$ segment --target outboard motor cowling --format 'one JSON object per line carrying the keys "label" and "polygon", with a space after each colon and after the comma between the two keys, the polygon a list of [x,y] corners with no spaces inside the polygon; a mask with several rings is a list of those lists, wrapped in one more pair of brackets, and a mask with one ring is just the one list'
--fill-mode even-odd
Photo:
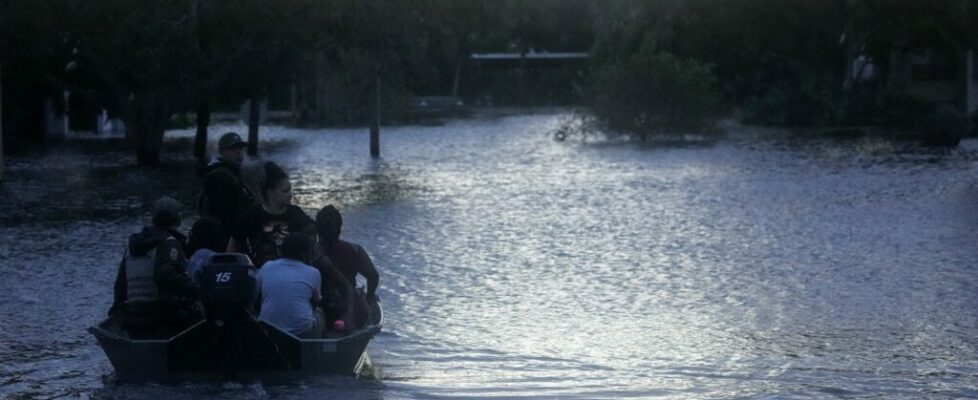
{"label": "outboard motor cowling", "polygon": [[258,295],[257,282],[257,271],[245,254],[229,253],[219,253],[210,256],[199,272],[199,279],[202,295],[202,301],[206,309],[230,307],[242,309],[251,312]]}
{"label": "outboard motor cowling", "polygon": [[234,374],[248,363],[243,362],[244,340],[247,331],[257,324],[252,311],[258,295],[257,271],[246,255],[234,253],[219,253],[210,256],[199,272],[198,279],[201,289],[201,299],[204,307],[210,343],[206,351],[213,352],[212,356],[208,357],[211,361],[220,363],[229,373]]}

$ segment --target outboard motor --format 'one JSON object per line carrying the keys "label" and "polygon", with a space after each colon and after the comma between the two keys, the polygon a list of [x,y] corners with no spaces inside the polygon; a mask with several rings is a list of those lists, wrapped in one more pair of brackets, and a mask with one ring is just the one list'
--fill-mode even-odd
{"label": "outboard motor", "polygon": [[218,321],[231,318],[227,313],[236,314],[242,310],[250,314],[257,299],[257,271],[246,255],[234,253],[219,253],[210,256],[200,271],[199,280],[202,293],[202,301],[207,311],[208,320],[214,319]]}
{"label": "outboard motor", "polygon": [[243,339],[247,330],[256,325],[252,311],[258,295],[257,278],[257,271],[246,255],[234,253],[220,253],[210,256],[199,272],[199,281],[201,289],[201,298],[205,311],[206,320],[211,333],[211,350],[217,350],[216,358],[222,360],[229,372],[238,371],[243,349]]}

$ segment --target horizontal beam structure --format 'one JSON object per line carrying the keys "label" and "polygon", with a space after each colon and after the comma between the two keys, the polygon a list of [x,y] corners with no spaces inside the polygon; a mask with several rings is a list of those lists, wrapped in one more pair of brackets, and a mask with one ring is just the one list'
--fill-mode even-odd
{"label": "horizontal beam structure", "polygon": [[471,59],[477,61],[511,61],[524,59],[525,60],[563,60],[586,59],[590,56],[585,52],[556,52],[552,53],[546,52],[529,52],[527,53],[472,53]]}

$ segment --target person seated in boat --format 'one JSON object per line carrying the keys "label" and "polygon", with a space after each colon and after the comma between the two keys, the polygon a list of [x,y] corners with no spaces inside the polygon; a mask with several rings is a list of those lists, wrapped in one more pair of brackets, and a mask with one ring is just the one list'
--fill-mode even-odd
{"label": "person seated in boat", "polygon": [[327,205],[318,212],[316,218],[316,224],[322,251],[332,262],[335,267],[353,286],[357,283],[356,278],[358,274],[364,276],[367,285],[365,294],[354,296],[352,310],[355,327],[361,326],[366,322],[368,315],[368,302],[372,303],[378,299],[376,293],[379,283],[379,274],[370,257],[362,246],[340,239],[342,224],[342,217],[339,211],[332,205]]}
{"label": "person seated in boat", "polygon": [[[354,314],[355,291],[353,286],[322,251],[322,247],[317,242],[317,236],[310,236],[310,265],[318,269],[322,278],[320,290],[323,298],[318,306],[325,312],[328,321],[332,322],[329,330],[331,334],[342,334],[355,327],[351,318]],[[337,320],[342,323],[336,324]]]}
{"label": "person seated in boat", "polygon": [[195,283],[199,285],[200,281],[198,274],[211,255],[225,251],[228,244],[228,238],[223,225],[220,220],[212,216],[208,216],[199,219],[192,225],[187,246],[187,253],[191,255],[188,261],[186,270],[189,278]]}
{"label": "person seated in boat", "polygon": [[309,236],[302,233],[291,233],[283,239],[281,246],[282,257],[268,262],[258,271],[258,282],[260,297],[260,310],[259,319],[270,323],[291,334],[305,338],[314,338],[321,337],[325,326],[325,316],[322,310],[316,306],[322,299],[320,291],[321,279],[319,271],[306,263],[310,255],[311,248]]}
{"label": "person seated in boat", "polygon": [[185,273],[186,260],[184,255],[185,237],[177,230],[181,223],[180,204],[170,197],[163,197],[155,202],[153,209],[152,225],[144,227],[141,231],[130,236],[125,253],[119,267],[114,287],[114,301],[108,315],[120,318],[123,326],[131,335],[148,336],[181,329],[200,319],[196,301],[199,292]]}
{"label": "person seated in boat", "polygon": [[261,268],[268,261],[281,257],[281,246],[285,237],[291,233],[303,232],[311,235],[315,233],[315,222],[298,207],[292,204],[292,186],[288,175],[276,163],[268,162],[264,164],[264,175],[260,189],[262,204],[251,207],[240,216],[236,227],[231,233],[231,239],[227,251],[247,254],[257,268]]}

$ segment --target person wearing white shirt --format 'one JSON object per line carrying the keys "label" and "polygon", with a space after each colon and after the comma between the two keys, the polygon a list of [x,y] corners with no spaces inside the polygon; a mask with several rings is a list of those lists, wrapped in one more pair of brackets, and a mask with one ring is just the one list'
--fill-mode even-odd
{"label": "person wearing white shirt", "polygon": [[306,263],[311,249],[310,236],[300,233],[291,233],[284,239],[281,247],[282,257],[265,263],[259,270],[258,277],[261,299],[260,319],[294,335],[305,338],[314,338],[321,337],[325,324],[325,317],[321,309],[315,306],[321,299],[321,277],[319,271]]}

